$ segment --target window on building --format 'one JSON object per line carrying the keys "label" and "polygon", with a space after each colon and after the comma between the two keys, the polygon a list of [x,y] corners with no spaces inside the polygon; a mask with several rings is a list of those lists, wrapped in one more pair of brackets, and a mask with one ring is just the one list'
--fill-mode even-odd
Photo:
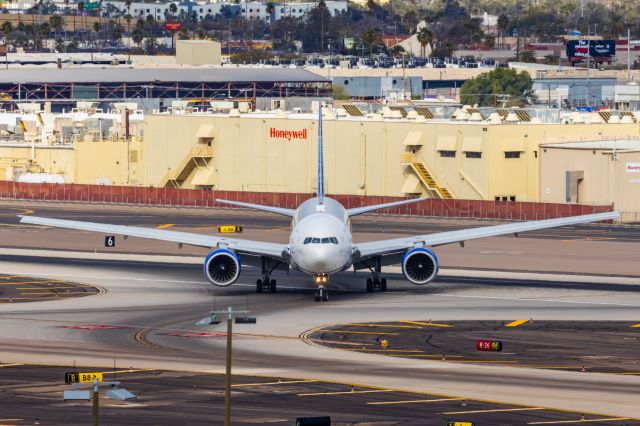
{"label": "window on building", "polygon": [[505,158],[508,159],[520,158],[521,156],[521,152],[519,151],[505,151],[504,154],[505,154]]}
{"label": "window on building", "polygon": [[511,202],[515,202],[516,201],[516,197],[514,196],[510,196],[509,199]]}
{"label": "window on building", "polygon": [[441,157],[454,158],[456,157],[456,151],[451,151],[445,150],[447,151],[439,151]]}
{"label": "window on building", "polygon": [[253,9],[251,8],[248,10],[251,12],[253,12]]}
{"label": "window on building", "polygon": [[474,158],[478,159],[482,157],[482,152],[470,151],[466,151],[465,154],[466,158]]}
{"label": "window on building", "polygon": [[285,11],[285,9],[283,8],[281,8],[281,13],[284,13]]}
{"label": "window on building", "polygon": [[146,12],[149,13],[150,13],[150,9],[146,9]]}

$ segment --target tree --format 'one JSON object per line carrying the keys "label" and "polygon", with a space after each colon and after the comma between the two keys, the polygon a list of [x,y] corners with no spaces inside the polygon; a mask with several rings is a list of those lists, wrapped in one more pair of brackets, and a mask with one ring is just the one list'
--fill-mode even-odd
{"label": "tree", "polygon": [[372,48],[375,44],[380,44],[381,40],[381,31],[379,28],[369,27],[362,35],[362,40],[369,48],[370,53]]}
{"label": "tree", "polygon": [[417,39],[421,46],[421,56],[426,58],[426,46],[428,45],[430,48],[430,50],[434,50],[432,48],[433,35],[431,31],[426,27],[422,27],[417,34]]}
{"label": "tree", "polygon": [[172,17],[175,17],[176,14],[178,9],[176,4],[175,3],[171,3],[169,7],[169,11]]}
{"label": "tree", "polygon": [[336,100],[347,100],[351,98],[351,97],[343,85],[339,84],[333,84],[332,88],[333,90],[333,99]]}
{"label": "tree", "polygon": [[530,63],[537,63],[537,58],[536,60],[535,52],[532,50],[524,50],[524,51],[520,53],[520,57],[517,59],[521,62]]}
{"label": "tree", "polygon": [[49,21],[50,27],[54,30],[55,34],[55,38],[58,38],[58,34],[61,32],[64,25],[64,20],[62,16],[57,14],[55,14],[50,17]]}
{"label": "tree", "polygon": [[511,104],[516,104],[524,105],[533,94],[532,88],[533,82],[529,74],[525,70],[519,73],[513,69],[505,68],[497,68],[489,72],[483,73],[474,78],[467,80],[462,86],[460,90],[460,99],[463,104],[486,106],[493,106],[499,97],[507,96],[511,100],[516,101]]}
{"label": "tree", "polygon": [[131,35],[132,40],[139,48],[144,38],[144,34],[142,29],[140,27],[136,26]]}
{"label": "tree", "polygon": [[178,32],[178,36],[177,34],[179,40],[189,40],[190,38],[188,30],[185,28],[180,28],[182,29]]}
{"label": "tree", "polygon": [[9,21],[5,21],[0,27],[0,31],[1,31],[5,40],[5,46],[7,43],[9,35],[13,30],[13,26],[11,22]]}
{"label": "tree", "polygon": [[508,29],[509,25],[509,19],[507,15],[503,14],[500,14],[498,18],[497,23],[497,27],[500,32],[501,44],[500,49],[504,44],[504,32]]}

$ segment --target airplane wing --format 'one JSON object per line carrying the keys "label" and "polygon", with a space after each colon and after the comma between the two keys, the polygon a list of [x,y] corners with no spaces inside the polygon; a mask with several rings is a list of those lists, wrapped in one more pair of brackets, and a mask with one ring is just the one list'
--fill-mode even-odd
{"label": "airplane wing", "polygon": [[361,214],[368,212],[386,208],[388,208],[408,204],[417,202],[423,200],[423,198],[413,198],[415,199],[404,200],[388,203],[375,205],[365,206],[357,208],[348,209],[347,212],[349,217]]}
{"label": "airplane wing", "polygon": [[469,240],[511,234],[556,227],[619,219],[620,215],[617,211],[596,214],[566,217],[562,218],[504,224],[430,234],[400,238],[360,243],[356,245],[356,253],[362,261],[370,257],[400,252],[418,246],[436,246],[454,243],[459,243]]}
{"label": "airplane wing", "polygon": [[294,217],[295,213],[295,210],[291,209],[282,208],[250,203],[241,202],[218,199],[216,199],[215,202],[231,205],[246,207],[254,209],[287,216]]}
{"label": "airplane wing", "polygon": [[194,246],[209,248],[225,247],[239,252],[257,256],[266,256],[277,259],[281,259],[288,246],[282,244],[212,236],[200,234],[132,226],[106,224],[90,222],[56,219],[33,216],[21,216],[20,223],[41,225],[110,234],[114,234],[172,242]]}

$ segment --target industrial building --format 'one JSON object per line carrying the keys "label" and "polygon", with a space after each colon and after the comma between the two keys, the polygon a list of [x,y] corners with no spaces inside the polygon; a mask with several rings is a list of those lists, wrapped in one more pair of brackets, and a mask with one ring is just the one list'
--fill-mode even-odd
{"label": "industrial building", "polygon": [[541,146],[540,175],[540,200],[544,202],[577,203],[603,205],[612,205],[623,214],[622,220],[626,222],[640,222],[640,139],[620,139],[585,142],[570,142],[555,144],[545,144]]}
{"label": "industrial building", "polygon": [[[317,114],[281,111],[241,112],[230,102],[214,104],[218,112],[191,112],[177,107],[149,114],[131,110],[134,106],[121,105],[112,112],[46,114],[5,115],[6,140],[0,147],[0,173],[8,180],[19,180],[22,175],[45,174],[71,183],[267,192],[312,193],[316,190]],[[363,111],[354,103],[324,110],[326,186],[329,193],[375,196],[420,196],[438,199],[465,199],[511,201],[552,201],[541,188],[550,188],[551,194],[564,193],[565,171],[583,170],[579,166],[561,169],[554,167],[553,185],[546,183],[549,175],[540,150],[566,143],[591,143],[595,139],[639,139],[638,126],[632,113],[573,113],[563,116],[552,110],[496,109],[430,107],[407,104],[384,107],[377,113]],[[602,204],[607,198],[584,195],[571,201]],[[639,191],[632,185],[630,191]]]}
{"label": "industrial building", "polygon": [[119,102],[131,100],[139,102],[144,109],[159,108],[170,104],[172,100],[181,99],[200,100],[200,108],[205,109],[209,99],[235,99],[250,100],[253,107],[265,108],[259,104],[259,99],[268,105],[271,99],[296,98],[327,98],[331,96],[331,81],[303,69],[275,68],[250,68],[228,65],[221,67],[206,67],[180,66],[149,68],[105,67],[101,68],[27,69],[9,69],[2,72],[3,76],[0,82],[0,103],[6,109],[12,109],[16,102],[49,101],[54,107],[71,109],[77,100],[104,102]]}

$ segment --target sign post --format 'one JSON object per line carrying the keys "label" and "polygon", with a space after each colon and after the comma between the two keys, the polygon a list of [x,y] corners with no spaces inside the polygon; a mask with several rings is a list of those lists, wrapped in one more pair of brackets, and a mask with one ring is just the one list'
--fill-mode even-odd
{"label": "sign post", "polygon": [[99,426],[99,381],[97,377],[94,379],[93,390],[93,416],[92,426]]}

